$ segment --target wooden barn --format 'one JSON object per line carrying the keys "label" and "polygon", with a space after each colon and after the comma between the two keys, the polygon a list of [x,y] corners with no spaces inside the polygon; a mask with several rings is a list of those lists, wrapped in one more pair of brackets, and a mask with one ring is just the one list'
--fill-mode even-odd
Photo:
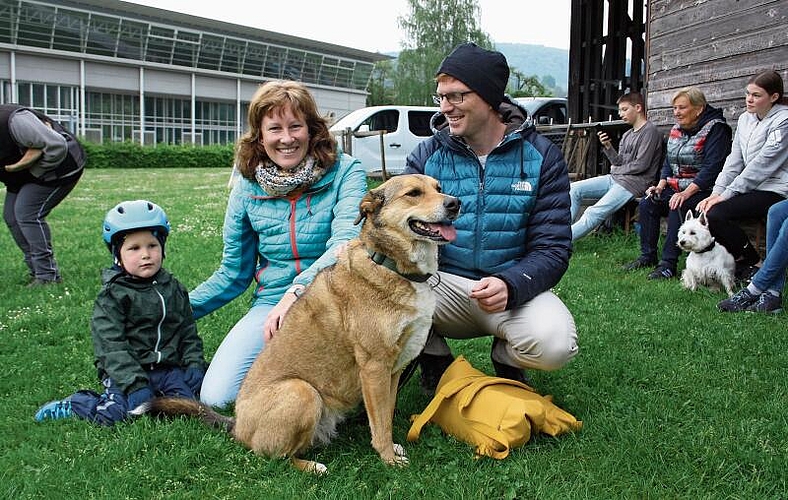
{"label": "wooden barn", "polygon": [[733,126],[744,107],[744,90],[747,80],[758,71],[775,68],[788,82],[788,0],[572,0],[572,19],[570,53],[570,81],[568,97],[572,122],[603,121],[612,116],[617,119],[615,100],[629,90],[641,91],[646,96],[650,119],[662,127],[669,127],[673,122],[671,100],[673,93],[682,87],[694,85],[699,87],[713,106],[722,108]]}

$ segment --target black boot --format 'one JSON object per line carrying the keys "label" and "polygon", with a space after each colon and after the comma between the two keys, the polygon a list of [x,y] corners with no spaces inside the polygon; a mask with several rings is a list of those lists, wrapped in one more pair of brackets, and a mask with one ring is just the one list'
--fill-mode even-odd
{"label": "black boot", "polygon": [[491,351],[491,359],[497,377],[505,378],[508,379],[523,383],[530,386],[532,384],[525,375],[525,373],[522,369],[496,361],[492,354],[497,344],[504,341],[496,337],[493,341]]}
{"label": "black boot", "polygon": [[420,369],[420,382],[421,392],[425,395],[430,397],[434,396],[435,391],[440,380],[444,372],[455,359],[451,354],[445,355],[431,355],[422,352],[417,359]]}

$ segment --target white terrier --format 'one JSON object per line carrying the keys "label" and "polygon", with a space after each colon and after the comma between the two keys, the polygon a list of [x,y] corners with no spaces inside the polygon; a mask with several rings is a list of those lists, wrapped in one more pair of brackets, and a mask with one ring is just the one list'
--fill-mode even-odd
{"label": "white terrier", "polygon": [[679,229],[677,245],[683,250],[689,252],[686,261],[686,267],[681,276],[682,283],[685,288],[695,291],[699,285],[704,285],[715,291],[720,291],[720,284],[731,297],[734,292],[734,284],[735,262],[733,257],[722,244],[717,244],[709,231],[705,213],[701,212],[700,216],[695,219],[691,209],[687,214],[684,222]]}

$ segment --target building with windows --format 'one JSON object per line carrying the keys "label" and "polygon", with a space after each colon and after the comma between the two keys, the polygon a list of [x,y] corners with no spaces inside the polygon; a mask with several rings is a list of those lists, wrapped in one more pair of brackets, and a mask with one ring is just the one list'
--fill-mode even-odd
{"label": "building with windows", "polygon": [[366,105],[367,86],[375,62],[390,58],[384,55],[115,0],[0,0],[0,103],[17,103],[39,109],[89,141],[135,141],[144,144],[231,144],[243,133],[249,99],[261,82],[274,79],[297,80],[307,85],[315,96],[322,113],[337,117]]}

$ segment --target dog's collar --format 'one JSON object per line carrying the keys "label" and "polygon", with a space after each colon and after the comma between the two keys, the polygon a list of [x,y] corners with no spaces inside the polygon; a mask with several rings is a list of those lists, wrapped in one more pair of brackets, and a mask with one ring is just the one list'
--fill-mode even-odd
{"label": "dog's collar", "polygon": [[395,261],[384,254],[374,252],[368,249],[369,256],[373,262],[395,272],[406,279],[410,281],[421,283],[425,282],[433,275],[429,274],[402,273],[397,270]]}
{"label": "dog's collar", "polygon": [[704,253],[710,251],[715,247],[716,242],[713,238],[711,242],[711,243],[703,249],[700,250],[695,252],[696,253],[701,254],[699,253]]}

